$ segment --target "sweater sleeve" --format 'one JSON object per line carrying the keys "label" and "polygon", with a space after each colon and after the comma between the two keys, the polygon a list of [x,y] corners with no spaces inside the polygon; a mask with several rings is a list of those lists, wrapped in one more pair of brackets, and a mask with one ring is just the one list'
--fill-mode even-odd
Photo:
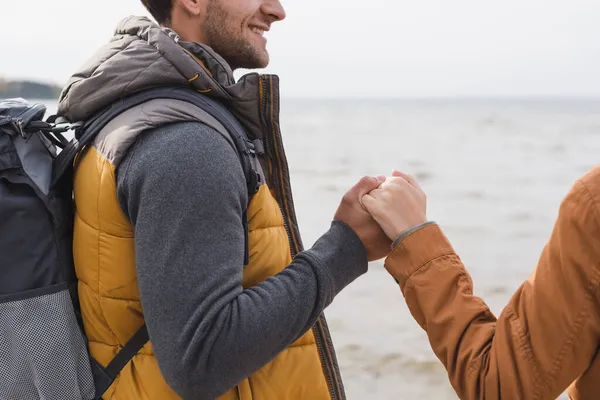
{"label": "sweater sleeve", "polygon": [[142,135],[116,171],[120,206],[134,226],[136,264],[141,300],[148,330],[160,368],[169,385],[183,398],[206,399],[217,397],[266,364],[309,329],[338,292],[367,270],[366,250],[356,234],[344,224],[335,221],[313,247],[297,255],[291,264],[280,273],[246,290],[241,286],[245,245],[242,216],[248,201],[244,176],[237,154],[227,141],[211,128],[199,123],[181,123],[158,128]]}

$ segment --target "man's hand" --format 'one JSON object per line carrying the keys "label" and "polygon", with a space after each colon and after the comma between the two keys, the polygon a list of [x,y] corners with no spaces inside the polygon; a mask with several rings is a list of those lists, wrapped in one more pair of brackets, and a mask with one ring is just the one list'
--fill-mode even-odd
{"label": "man's hand", "polygon": [[369,213],[365,209],[361,203],[363,196],[372,191],[378,188],[385,179],[384,177],[364,177],[344,195],[335,215],[333,220],[342,221],[352,228],[360,239],[367,252],[368,261],[374,261],[385,257],[390,253],[392,241],[386,235],[379,225]]}
{"label": "man's hand", "polygon": [[411,228],[426,222],[426,196],[414,178],[398,171],[394,171],[392,178],[385,181],[380,187],[361,197],[362,203],[380,225],[390,239],[394,240],[402,233]]}

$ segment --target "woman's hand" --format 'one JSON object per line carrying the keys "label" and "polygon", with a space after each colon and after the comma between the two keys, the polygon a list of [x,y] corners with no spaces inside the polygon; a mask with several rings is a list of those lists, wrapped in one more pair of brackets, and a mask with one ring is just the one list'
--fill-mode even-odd
{"label": "woman's hand", "polygon": [[426,214],[426,195],[415,180],[410,176],[398,171],[393,171],[392,178],[388,178],[381,186],[362,197],[362,203],[365,208],[379,224],[388,237],[393,241],[401,234],[405,231],[421,224],[427,221]]}

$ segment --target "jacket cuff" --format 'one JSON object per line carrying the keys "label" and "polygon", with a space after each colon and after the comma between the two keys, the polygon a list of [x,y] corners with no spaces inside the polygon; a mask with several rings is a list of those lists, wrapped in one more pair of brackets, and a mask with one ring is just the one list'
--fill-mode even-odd
{"label": "jacket cuff", "polygon": [[454,249],[440,227],[437,224],[433,223],[420,228],[405,236],[386,259],[384,265],[386,269],[396,280],[403,287],[412,274],[431,261],[437,258],[455,254]]}
{"label": "jacket cuff", "polygon": [[418,230],[435,223],[434,221],[428,221],[414,227],[408,229],[401,233],[394,241],[391,247],[393,251],[401,241],[408,236]]}

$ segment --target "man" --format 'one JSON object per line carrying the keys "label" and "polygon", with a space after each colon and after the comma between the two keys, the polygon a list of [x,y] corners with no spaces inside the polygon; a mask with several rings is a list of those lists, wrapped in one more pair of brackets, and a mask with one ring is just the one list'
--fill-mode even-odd
{"label": "man", "polygon": [[73,121],[85,120],[105,106],[140,90],[158,86],[186,86],[222,102],[241,121],[251,139],[260,141],[266,150],[260,158],[265,183],[250,197],[238,155],[223,134],[209,125],[207,114],[180,101],[151,100],[120,115],[100,132],[94,143],[77,159],[74,194],[77,208],[74,251],[83,319],[92,355],[105,367],[145,322],[151,340],[122,371],[103,399],[294,399],[345,399],[345,395],[332,343],[322,311],[344,287],[366,271],[368,262],[388,255],[391,243],[371,216],[359,205],[360,196],[381,184],[376,178],[364,178],[344,196],[330,229],[309,250],[303,251],[293,205],[286,160],[279,129],[278,77],[251,73],[235,83],[231,69],[265,67],[269,60],[264,32],[286,16],[279,0],[143,0],[145,5],[162,27],[145,18],[126,18],[118,27],[114,38],[74,75],[61,95],[58,113]]}
{"label": "man", "polygon": [[363,197],[362,202],[394,242],[395,250],[386,260],[385,267],[398,281],[412,315],[426,332],[434,351],[446,368],[455,391],[463,400],[478,399],[555,399],[568,388],[570,398],[577,400],[598,399],[600,394],[600,167],[596,167],[577,181],[562,202],[553,233],[543,251],[536,269],[513,296],[497,320],[484,302],[473,295],[473,284],[466,269],[439,227],[426,219],[426,197],[413,178],[398,172],[379,188]]}

